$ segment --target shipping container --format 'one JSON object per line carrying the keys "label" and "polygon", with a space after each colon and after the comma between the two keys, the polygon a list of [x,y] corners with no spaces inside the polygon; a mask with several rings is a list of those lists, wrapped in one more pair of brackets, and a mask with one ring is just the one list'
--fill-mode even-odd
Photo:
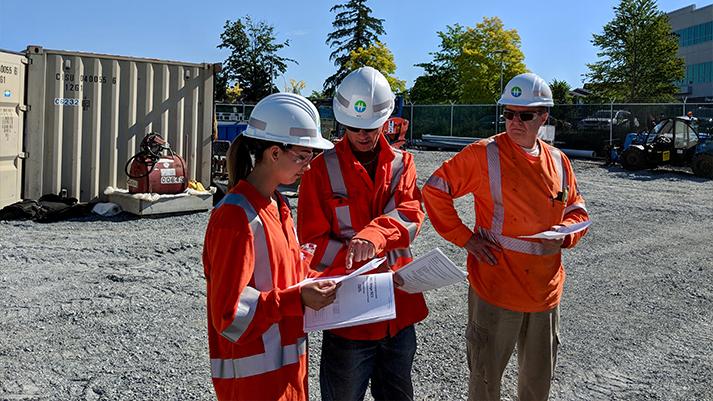
{"label": "shipping container", "polygon": [[27,61],[23,54],[0,50],[0,208],[21,200],[22,177],[23,139],[23,126],[25,106],[24,92],[25,86],[25,69]]}
{"label": "shipping container", "polygon": [[35,199],[45,193],[59,193],[65,188],[68,195],[85,202],[101,195],[107,186],[126,188],[125,164],[130,157],[139,151],[139,144],[146,133],[157,132],[167,139],[173,151],[183,157],[187,164],[187,178],[202,182],[206,187],[210,184],[211,164],[211,145],[213,133],[213,101],[214,65],[45,49],[37,46],[28,46],[25,54],[29,62],[27,66],[27,112],[25,118],[25,150],[24,197]]}

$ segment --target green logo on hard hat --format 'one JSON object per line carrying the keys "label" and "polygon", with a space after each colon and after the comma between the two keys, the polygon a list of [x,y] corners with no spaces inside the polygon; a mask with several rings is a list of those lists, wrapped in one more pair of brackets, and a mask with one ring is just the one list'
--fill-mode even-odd
{"label": "green logo on hard hat", "polygon": [[511,91],[512,96],[517,98],[517,97],[521,96],[522,92],[522,89],[519,87],[516,86],[512,88]]}
{"label": "green logo on hard hat", "polygon": [[365,111],[366,109],[366,102],[362,100],[359,100],[355,102],[354,107],[355,111],[359,113],[361,113]]}

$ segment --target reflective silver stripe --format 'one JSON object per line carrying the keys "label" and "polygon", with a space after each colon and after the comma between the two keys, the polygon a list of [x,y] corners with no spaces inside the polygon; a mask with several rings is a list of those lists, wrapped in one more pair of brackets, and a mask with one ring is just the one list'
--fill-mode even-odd
{"label": "reflective silver stripe", "polygon": [[332,264],[336,256],[341,249],[344,245],[343,243],[335,240],[329,239],[328,243],[324,253],[317,267],[317,271],[323,271]]}
{"label": "reflective silver stripe", "polygon": [[395,156],[391,164],[391,182],[389,188],[389,193],[393,195],[398,184],[399,183],[404,170],[403,155],[402,151],[395,149],[393,149]]}
{"label": "reflective silver stripe", "polygon": [[397,263],[398,258],[413,258],[412,252],[411,252],[410,248],[399,248],[387,252],[386,257],[387,255],[387,263],[391,266]]}
{"label": "reflective silver stripe", "polygon": [[374,113],[377,113],[388,108],[393,104],[394,100],[392,99],[391,99],[387,101],[379,104],[374,105],[373,108],[372,107]]}
{"label": "reflective silver stripe", "polygon": [[341,93],[337,92],[336,94],[336,98],[337,100],[343,107],[348,108],[349,108],[349,100],[344,97]]}
{"label": "reflective silver stripe", "polygon": [[581,209],[588,213],[584,203],[575,203],[573,204],[568,206],[564,209],[564,213],[565,215],[570,212],[577,209]]}
{"label": "reflective silver stripe", "polygon": [[394,219],[406,229],[409,233],[410,242],[413,242],[417,233],[418,227],[416,223],[411,221],[403,215],[401,213],[399,210],[393,210],[385,214]]}
{"label": "reflective silver stripe", "polygon": [[541,242],[532,242],[517,238],[509,237],[480,228],[478,230],[481,236],[488,238],[492,242],[499,244],[503,248],[512,251],[537,256],[548,255],[560,253],[560,249],[546,249]]}
{"label": "reflective silver stripe", "polygon": [[249,125],[259,130],[265,131],[266,127],[266,122],[263,121],[253,117],[251,117],[248,122]]}
{"label": "reflective silver stripe", "polygon": [[343,178],[337,154],[335,148],[333,148],[324,152],[324,157],[332,191],[332,193],[342,197],[347,198],[348,194]]}
{"label": "reflective silver stripe", "polygon": [[[391,182],[389,188],[391,196],[385,207],[384,212],[387,215],[395,219],[407,229],[409,233],[409,242],[413,242],[417,233],[418,225],[404,217],[396,208],[395,193],[404,171],[404,156],[403,151],[392,148],[395,156],[391,164]],[[396,265],[398,258],[406,258],[413,259],[412,251],[408,248],[399,248],[386,252],[387,262],[390,266]]]}
{"label": "reflective silver stripe", "polygon": [[387,211],[393,211],[395,208],[395,197],[396,196],[392,195],[386,205],[384,209],[385,213]]}
{"label": "reflective silver stripe", "polygon": [[[324,156],[331,187],[333,194],[344,198],[348,198],[348,193],[345,185],[340,166],[338,157],[335,148],[324,152]],[[338,220],[340,233],[338,233],[340,237],[352,238],[355,234],[351,220],[350,209],[348,205],[336,207],[337,220]]]}
{"label": "reflective silver stripe", "polygon": [[[561,191],[565,191],[568,187],[567,183],[568,181],[567,176],[567,172],[564,165],[563,158],[560,151],[556,148],[549,146],[550,152],[554,160],[555,168],[557,172],[558,176],[561,180]],[[564,203],[568,200],[564,199]]]}
{"label": "reflective silver stripe", "polygon": [[335,208],[340,231],[339,236],[346,238],[350,238],[354,236],[355,232],[352,226],[351,218],[350,213],[350,209],[348,205],[340,206]]}
{"label": "reflective silver stripe", "polygon": [[296,127],[292,127],[289,131],[289,135],[292,136],[296,136],[300,137],[304,136],[313,137],[318,137],[317,130],[315,129],[302,128]]}
{"label": "reflective silver stripe", "polygon": [[234,205],[242,208],[245,212],[253,235],[253,239],[255,258],[255,263],[253,275],[256,289],[262,292],[270,291],[274,288],[272,277],[272,272],[268,250],[264,226],[256,211],[244,195],[231,193],[224,197],[219,207],[226,204]]}
{"label": "reflective silver stripe", "polygon": [[450,194],[450,189],[448,184],[442,177],[436,176],[435,174],[430,176],[425,185],[432,187],[441,191],[445,193]]}
{"label": "reflective silver stripe", "polygon": [[211,373],[213,378],[228,379],[242,378],[262,374],[279,369],[284,366],[299,362],[299,358],[306,353],[307,348],[306,343],[306,337],[300,337],[295,344],[281,346],[281,338],[278,324],[274,324],[262,335],[265,352],[241,358],[231,359],[211,359]]}
{"label": "reflective silver stripe", "polygon": [[489,180],[491,196],[493,200],[493,217],[491,230],[496,234],[502,234],[504,219],[504,210],[502,196],[501,174],[499,153],[499,149],[496,140],[491,140],[486,146]]}
{"label": "reflective silver stripe", "polygon": [[234,319],[230,326],[229,326],[222,331],[221,335],[230,341],[235,342],[240,338],[251,322],[254,316],[260,294],[260,292],[250,286],[246,286],[240,295],[238,301],[237,310],[235,314]]}
{"label": "reflective silver stripe", "polygon": [[403,154],[401,150],[396,149],[392,149],[395,155],[394,159],[391,164],[391,182],[389,186],[389,192],[391,196],[384,209],[384,212],[390,212],[396,208],[395,199],[395,191],[397,187],[403,173],[404,166],[403,159]]}

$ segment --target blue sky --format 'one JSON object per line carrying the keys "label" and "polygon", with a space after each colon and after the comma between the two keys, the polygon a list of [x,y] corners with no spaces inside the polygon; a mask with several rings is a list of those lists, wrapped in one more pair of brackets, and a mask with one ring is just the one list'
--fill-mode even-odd
{"label": "blue sky", "polygon": [[[287,72],[274,82],[281,89],[289,79],[304,80],[308,85],[303,95],[321,87],[324,79],[336,70],[328,58],[331,51],[325,41],[335,15],[328,10],[336,1],[318,0],[286,1],[271,0],[235,1],[154,1],[148,0],[96,1],[0,0],[0,49],[21,50],[30,44],[50,48],[194,62],[220,62],[226,58],[226,52],[216,48],[225,22],[249,15],[255,20],[263,20],[275,26],[278,40],[290,39],[290,46],[280,54],[298,61],[300,65],[290,64]],[[601,33],[603,25],[613,18],[614,0],[492,1],[475,0],[439,1],[414,0],[406,1],[370,0],[374,16],[384,19],[386,34],[382,39],[394,54],[397,67],[396,76],[407,81],[408,88],[423,71],[413,65],[431,60],[428,53],[438,49],[439,41],[436,33],[455,23],[472,27],[484,17],[499,16],[507,29],[516,29],[520,35],[527,68],[549,81],[553,79],[565,80],[574,88],[582,85],[582,74],[587,72],[586,64],[596,61],[596,48],[591,45],[592,33]],[[658,0],[659,8],[666,13],[693,4],[700,8],[710,3],[695,3],[688,0]]]}

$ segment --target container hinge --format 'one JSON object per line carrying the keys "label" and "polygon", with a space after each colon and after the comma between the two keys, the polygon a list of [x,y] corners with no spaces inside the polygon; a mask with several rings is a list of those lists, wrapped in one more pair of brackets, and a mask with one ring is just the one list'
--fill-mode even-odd
{"label": "container hinge", "polygon": [[21,159],[27,159],[29,156],[29,152],[21,152],[18,154],[18,158]]}
{"label": "container hinge", "polygon": [[19,114],[20,111],[25,112],[29,111],[27,110],[29,109],[27,105],[17,105],[16,110],[17,108],[16,112]]}
{"label": "container hinge", "polygon": [[21,61],[21,63],[26,65],[30,64],[29,60],[26,58],[22,58]]}

